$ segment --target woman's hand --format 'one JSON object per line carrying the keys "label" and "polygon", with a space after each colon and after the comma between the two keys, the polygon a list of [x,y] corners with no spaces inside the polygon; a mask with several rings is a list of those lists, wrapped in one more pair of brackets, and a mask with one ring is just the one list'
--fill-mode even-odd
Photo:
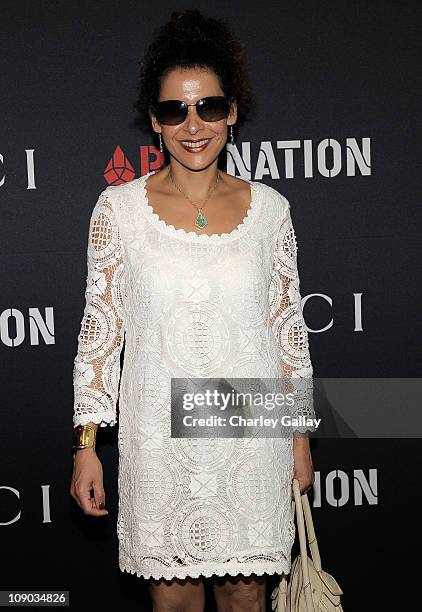
{"label": "woman's hand", "polygon": [[[95,448],[91,448],[81,449],[76,452],[74,460],[74,466],[71,483],[70,494],[74,498],[85,514],[93,516],[100,516],[107,515],[108,511],[104,508],[105,498],[105,494],[103,486],[103,472],[101,463],[95,451]],[[90,490],[94,489],[94,497],[90,497]],[[103,504],[103,509],[99,508],[101,503]]]}
{"label": "woman's hand", "polygon": [[303,494],[307,492],[314,483],[315,477],[308,437],[293,437],[294,472],[293,478],[295,478],[299,481],[300,493]]}

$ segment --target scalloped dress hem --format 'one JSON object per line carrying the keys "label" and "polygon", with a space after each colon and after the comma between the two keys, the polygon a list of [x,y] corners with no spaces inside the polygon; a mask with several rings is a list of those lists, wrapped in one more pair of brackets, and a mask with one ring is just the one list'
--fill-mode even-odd
{"label": "scalloped dress hem", "polygon": [[265,574],[270,575],[279,575],[283,574],[288,575],[291,570],[291,565],[287,560],[283,563],[277,562],[268,562],[263,566],[259,566],[255,563],[231,563],[229,570],[226,563],[213,563],[187,566],[183,566],[179,570],[175,568],[171,568],[167,571],[163,570],[154,572],[143,571],[131,564],[129,558],[119,560],[119,567],[122,572],[126,572],[147,579],[160,579],[171,580],[175,578],[182,579],[189,578],[197,578],[201,576],[205,578],[231,576],[249,576],[253,574],[260,576]]}

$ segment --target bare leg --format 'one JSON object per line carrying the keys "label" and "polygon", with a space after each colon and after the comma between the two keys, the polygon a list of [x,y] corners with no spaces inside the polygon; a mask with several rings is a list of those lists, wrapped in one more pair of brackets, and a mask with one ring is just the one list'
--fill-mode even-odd
{"label": "bare leg", "polygon": [[266,575],[258,576],[253,574],[250,576],[229,576],[215,579],[213,586],[213,590],[217,606],[218,612],[265,612]]}
{"label": "bare leg", "polygon": [[203,612],[205,604],[205,595],[202,577],[196,578],[188,578],[182,580],[175,578],[170,581],[163,579],[155,580],[150,578],[149,587],[153,605],[153,612]]}

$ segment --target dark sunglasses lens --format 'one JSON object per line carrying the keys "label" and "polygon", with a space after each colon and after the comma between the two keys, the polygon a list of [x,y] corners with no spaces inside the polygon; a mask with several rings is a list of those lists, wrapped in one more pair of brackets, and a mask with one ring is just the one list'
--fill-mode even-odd
{"label": "dark sunglasses lens", "polygon": [[159,102],[156,108],[156,117],[159,122],[166,125],[177,125],[183,122],[187,115],[187,108],[182,105],[179,101],[175,100],[169,100],[167,101]]}
{"label": "dark sunglasses lens", "polygon": [[224,97],[216,96],[214,97],[210,97],[204,98],[202,102],[197,106],[198,114],[204,121],[208,121],[212,122],[220,120],[228,116],[229,112],[229,105],[228,100]]}

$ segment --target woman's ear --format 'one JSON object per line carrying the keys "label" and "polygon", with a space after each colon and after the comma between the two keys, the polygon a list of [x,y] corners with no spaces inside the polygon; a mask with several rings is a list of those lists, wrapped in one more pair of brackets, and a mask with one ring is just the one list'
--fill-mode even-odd
{"label": "woman's ear", "polygon": [[149,110],[149,114],[151,119],[152,126],[155,132],[159,132],[160,130],[160,125],[156,118],[155,113],[154,115],[153,111]]}
{"label": "woman's ear", "polygon": [[236,97],[235,99],[234,97],[230,99],[230,112],[227,118],[227,123],[228,125],[232,125],[236,123],[237,117],[237,104]]}

